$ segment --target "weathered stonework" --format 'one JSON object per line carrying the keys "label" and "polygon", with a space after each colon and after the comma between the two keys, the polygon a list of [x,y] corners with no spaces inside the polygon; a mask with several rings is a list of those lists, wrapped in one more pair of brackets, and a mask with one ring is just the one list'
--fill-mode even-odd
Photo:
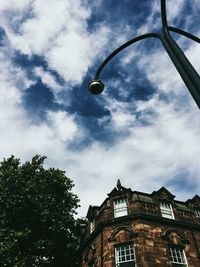
{"label": "weathered stonework", "polygon": [[[85,230],[82,242],[81,251],[81,267],[95,266],[96,267],[115,267],[115,247],[121,244],[134,244],[136,261],[137,267],[168,267],[172,266],[168,246],[173,244],[180,246],[184,249],[187,261],[189,267],[200,267],[200,224],[193,209],[200,208],[200,197],[196,195],[193,199],[183,202],[174,200],[174,196],[170,192],[163,188],[151,194],[147,194],[122,187],[121,185],[113,189],[100,207],[94,206],[90,206],[87,214],[88,224]],[[114,218],[113,205],[113,200],[124,197],[128,198],[128,214],[125,216]],[[166,201],[171,204],[175,218],[171,219],[162,217],[159,205],[159,201]],[[91,234],[89,225],[91,221],[95,221],[95,227]]]}

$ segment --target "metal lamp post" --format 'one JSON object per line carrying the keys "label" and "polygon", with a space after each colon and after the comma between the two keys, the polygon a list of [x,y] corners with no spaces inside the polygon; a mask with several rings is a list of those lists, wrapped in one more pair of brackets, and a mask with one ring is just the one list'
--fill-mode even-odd
{"label": "metal lamp post", "polygon": [[162,27],[162,31],[158,33],[156,32],[148,33],[134,38],[125,43],[111,53],[102,63],[97,69],[93,80],[88,84],[89,91],[93,94],[97,95],[102,93],[104,88],[104,84],[99,80],[99,76],[101,72],[107,63],[116,55],[121,51],[131,45],[141,40],[154,37],[159,39],[164,47],[179,73],[192,96],[199,108],[200,108],[200,77],[190,62],[186,57],[181,49],[173,38],[170,34],[170,31],[178,33],[183,35],[199,43],[200,43],[200,39],[197,37],[189,33],[177,28],[168,26],[167,22],[166,11],[166,0],[161,0],[161,9]]}

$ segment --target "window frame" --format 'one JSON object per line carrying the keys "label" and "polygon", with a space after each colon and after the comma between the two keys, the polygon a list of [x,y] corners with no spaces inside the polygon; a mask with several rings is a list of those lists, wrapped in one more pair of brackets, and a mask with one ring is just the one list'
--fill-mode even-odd
{"label": "window frame", "polygon": [[[179,267],[177,266],[184,267],[188,267],[188,264],[186,255],[184,249],[184,247],[182,246],[172,244],[168,244],[168,249],[169,253],[170,261],[172,267]],[[182,262],[177,262],[179,261],[178,259],[182,260],[180,261]],[[172,251],[173,250],[175,251]]]}
{"label": "window frame", "polygon": [[[134,243],[130,242],[129,243],[125,243],[119,244],[115,246],[115,265],[116,267],[120,267],[120,264],[129,263],[127,262],[134,263],[136,267],[136,256]],[[124,260],[123,261],[123,256],[126,259]],[[130,257],[130,258],[128,261],[127,258]],[[121,248],[120,249],[120,250],[117,249]],[[121,252],[123,251],[124,253]],[[121,262],[120,260],[121,257]]]}
{"label": "window frame", "polygon": [[197,218],[200,219],[200,209],[199,208],[195,208],[194,211]]}
{"label": "window frame", "polygon": [[92,233],[94,231],[95,227],[95,222],[94,218],[91,222],[90,220],[90,233]]}
{"label": "window frame", "polygon": [[[114,218],[116,218],[126,216],[128,215],[128,198],[126,197],[121,197],[123,198],[119,198],[113,199],[113,208]],[[127,205],[122,206],[124,205],[120,206],[120,203],[121,205],[120,201],[125,201],[123,202]]]}
{"label": "window frame", "polygon": [[173,210],[171,203],[166,201],[161,200],[160,199],[159,204],[161,215],[163,218],[174,219],[175,219],[174,213]]}
{"label": "window frame", "polygon": [[195,208],[195,215],[197,219],[198,223],[200,223],[200,208]]}

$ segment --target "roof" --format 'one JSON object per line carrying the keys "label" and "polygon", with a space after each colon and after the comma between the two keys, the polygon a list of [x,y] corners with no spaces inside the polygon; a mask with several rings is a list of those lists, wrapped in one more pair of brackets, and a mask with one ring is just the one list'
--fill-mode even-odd
{"label": "roof", "polygon": [[153,191],[152,196],[156,196],[162,199],[168,200],[170,201],[174,199],[175,197],[175,195],[174,195],[164,187],[162,187],[157,191]]}
{"label": "roof", "polygon": [[135,201],[139,201],[149,203],[154,203],[154,201],[152,197],[151,196],[140,192],[134,191],[132,196],[132,200]]}
{"label": "roof", "polygon": [[192,199],[189,199],[185,202],[179,201],[174,199],[176,195],[174,195],[164,187],[161,187],[158,191],[154,191],[150,194],[142,192],[137,191],[133,191],[129,188],[126,188],[122,186],[120,180],[118,180],[117,183],[116,187],[114,187],[112,191],[108,194],[108,196],[103,202],[100,206],[91,206],[90,204],[86,217],[89,219],[93,219],[100,211],[105,208],[109,199],[109,198],[113,198],[127,195],[132,196],[132,201],[138,201],[147,203],[152,204],[158,204],[159,200],[169,201],[173,201],[173,199],[175,204],[177,208],[178,209],[182,211],[188,212],[192,211],[188,205],[192,204],[193,206],[200,207],[200,197],[199,195],[195,195]]}
{"label": "roof", "polygon": [[90,219],[94,217],[95,217],[95,216],[99,209],[99,206],[92,206],[90,205],[88,209],[88,211],[86,217],[86,218]]}
{"label": "roof", "polygon": [[185,203],[177,202],[175,200],[175,204],[177,208],[177,209],[188,212],[192,211],[187,207],[187,205]]}
{"label": "roof", "polygon": [[127,194],[128,193],[132,192],[133,191],[129,188],[126,188],[122,186],[120,181],[118,178],[117,182],[117,186],[113,188],[113,189],[108,195],[108,197],[113,197]]}

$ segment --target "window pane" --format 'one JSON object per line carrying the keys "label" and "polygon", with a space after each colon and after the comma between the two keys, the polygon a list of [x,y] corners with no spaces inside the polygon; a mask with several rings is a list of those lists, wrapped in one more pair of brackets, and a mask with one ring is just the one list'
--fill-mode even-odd
{"label": "window pane", "polygon": [[[135,262],[135,255],[134,251],[133,244],[124,244],[126,245],[119,246],[115,248],[116,265],[117,266],[121,266],[122,263],[124,267],[125,265],[126,267],[125,263],[131,263],[132,265],[129,266],[135,266],[132,264]],[[128,266],[130,265],[126,265]]]}
{"label": "window pane", "polygon": [[185,253],[182,247],[176,246],[169,246],[170,257],[171,261],[173,267],[179,266],[180,267],[187,267],[187,263]]}
{"label": "window pane", "polygon": [[127,199],[123,198],[125,199],[118,199],[114,201],[114,217],[119,217],[127,215]]}
{"label": "window pane", "polygon": [[195,212],[196,214],[197,215],[195,216],[200,218],[200,209],[196,209]]}
{"label": "window pane", "polygon": [[164,202],[160,202],[160,208],[162,217],[173,219],[174,219],[173,211],[171,205],[171,204]]}
{"label": "window pane", "polygon": [[198,221],[199,224],[200,222],[200,209],[195,209],[195,213]]}
{"label": "window pane", "polygon": [[90,222],[90,233],[92,233],[94,231],[95,227],[95,221],[94,220]]}

